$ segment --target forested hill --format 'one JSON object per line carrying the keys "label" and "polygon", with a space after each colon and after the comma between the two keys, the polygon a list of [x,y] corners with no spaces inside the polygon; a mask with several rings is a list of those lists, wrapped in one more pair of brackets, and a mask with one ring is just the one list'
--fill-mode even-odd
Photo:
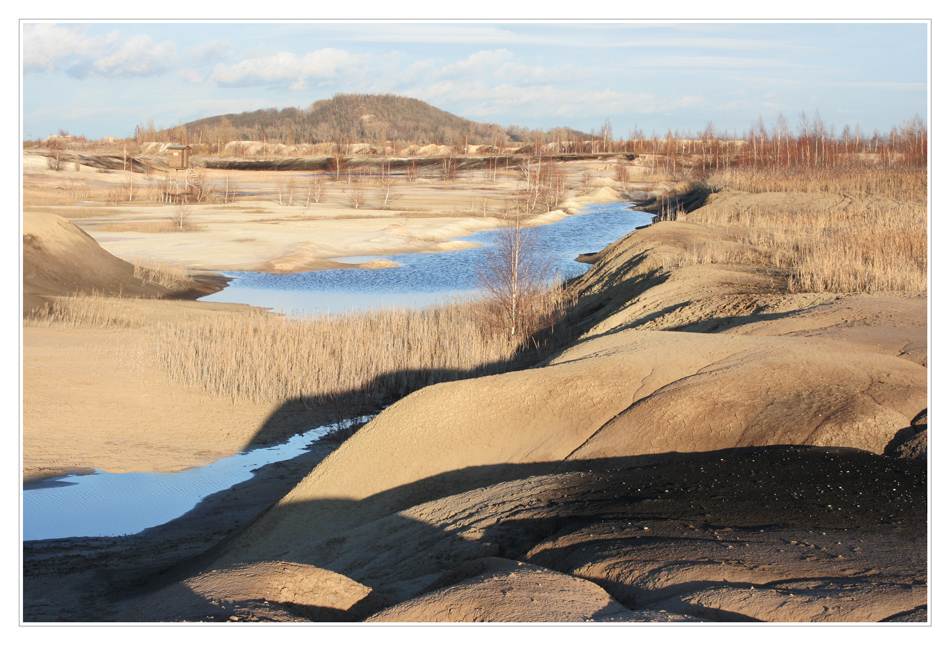
{"label": "forested hill", "polygon": [[308,109],[286,108],[279,110],[275,108],[204,118],[173,129],[187,128],[189,140],[216,141],[251,140],[290,144],[334,142],[363,142],[375,144],[388,141],[398,146],[435,144],[454,145],[477,144],[506,145],[535,139],[554,140],[584,137],[582,133],[566,128],[558,128],[543,132],[517,126],[502,127],[496,124],[473,122],[434,107],[420,100],[393,95],[338,94],[331,99],[315,101]]}

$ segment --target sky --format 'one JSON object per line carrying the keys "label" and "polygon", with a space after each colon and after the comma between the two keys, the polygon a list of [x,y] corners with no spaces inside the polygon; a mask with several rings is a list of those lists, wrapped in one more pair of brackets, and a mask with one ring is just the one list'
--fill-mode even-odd
{"label": "sky", "polygon": [[780,112],[794,131],[803,112],[812,120],[817,112],[826,125],[860,127],[863,132],[885,131],[915,116],[928,119],[928,23],[921,21],[881,22],[733,22],[515,21],[203,22],[60,22],[20,20],[22,137],[35,140],[62,130],[91,138],[131,136],[136,126],[152,120],[159,128],[210,116],[267,108],[304,107],[338,93],[391,93],[411,97],[474,121],[545,129],[563,125],[586,132],[599,131],[608,118],[615,138],[627,138],[636,130],[663,135],[668,129],[698,133],[711,124],[720,133],[745,132],[761,118],[770,129]]}

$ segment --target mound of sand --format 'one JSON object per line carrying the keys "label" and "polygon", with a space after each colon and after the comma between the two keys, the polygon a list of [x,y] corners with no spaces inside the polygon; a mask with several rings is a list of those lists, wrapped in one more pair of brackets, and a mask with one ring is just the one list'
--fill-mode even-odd
{"label": "mound of sand", "polygon": [[104,295],[154,298],[175,295],[198,295],[215,291],[223,287],[223,282],[215,286],[210,282],[200,284],[196,282],[174,291],[135,276],[133,265],[108,253],[89,235],[64,218],[46,213],[28,212],[23,215],[23,287],[24,313],[42,305],[48,297],[80,293],[98,293]]}
{"label": "mound of sand", "polygon": [[[373,621],[466,621],[692,620],[869,621],[926,619],[926,463],[890,457],[910,434],[925,438],[925,430],[915,426],[927,404],[926,296],[787,295],[772,286],[770,276],[743,265],[678,265],[670,260],[697,244],[737,244],[721,233],[688,224],[662,223],[630,235],[596,255],[594,267],[575,285],[581,338],[533,369],[427,387],[392,405],[328,456],[282,500],[177,587],[142,598],[140,620],[167,620],[201,614],[212,603],[231,619],[351,619],[375,602]],[[396,225],[383,234],[406,234]],[[316,604],[334,611],[315,615]]]}
{"label": "mound of sand", "polygon": [[364,618],[380,608],[382,604],[370,597],[371,589],[333,572],[291,562],[274,561],[231,567],[206,573],[165,588],[145,601],[133,604],[124,611],[120,619],[127,621],[149,621],[160,615],[162,620],[187,621],[216,621],[238,616],[243,620],[280,621],[302,619],[313,621],[351,621]]}
{"label": "mound of sand", "polygon": [[486,558],[468,563],[449,573],[432,586],[439,586],[454,578],[463,578],[457,582],[394,606],[368,618],[367,622],[599,622],[674,620],[689,620],[689,617],[655,612],[633,612],[611,598],[602,588],[591,582],[529,564],[497,558]]}
{"label": "mound of sand", "polygon": [[385,259],[379,259],[357,264],[345,263],[317,257],[312,253],[306,250],[299,250],[267,262],[257,269],[258,271],[277,274],[338,269],[351,269],[355,268],[372,269],[394,268],[400,266],[398,263]]}
{"label": "mound of sand", "polygon": [[[595,615],[594,604],[608,601],[577,581],[549,580],[546,572],[485,573],[437,590],[429,588],[439,577],[470,560],[496,556],[533,563],[597,583],[628,608],[723,620],[885,620],[914,611],[924,604],[925,470],[906,461],[897,471],[881,453],[927,404],[925,305],[917,298],[884,297],[786,296],[768,289],[768,277],[745,267],[689,267],[657,274],[656,257],[700,240],[698,227],[673,223],[640,231],[609,247],[577,288],[589,333],[536,369],[428,387],[394,404],[335,451],[255,525],[233,542],[218,564],[285,559],[339,572],[402,604],[377,616],[377,620],[542,620]],[[540,575],[579,607],[559,614],[553,599],[535,612],[482,602],[504,591],[519,596]],[[664,552],[631,556],[629,549],[659,536]],[[607,554],[597,545],[609,544],[608,533],[621,540],[624,548]],[[736,583],[766,586],[762,594],[739,593]],[[861,565],[887,574],[857,581]],[[777,597],[794,592],[799,599],[778,611]],[[798,454],[786,446],[822,446]],[[746,460],[733,452],[762,449]],[[683,561],[683,574],[663,563]],[[573,547],[556,546],[570,534]],[[590,478],[556,473],[578,470]],[[684,506],[677,520],[670,504]],[[887,484],[870,491],[869,480]],[[649,476],[648,489],[634,484]]]}

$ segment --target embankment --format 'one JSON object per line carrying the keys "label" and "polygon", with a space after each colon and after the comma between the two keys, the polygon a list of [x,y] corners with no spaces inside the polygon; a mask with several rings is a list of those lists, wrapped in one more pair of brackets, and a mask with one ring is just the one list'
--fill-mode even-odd
{"label": "embankment", "polygon": [[56,215],[38,212],[25,212],[23,216],[23,307],[25,314],[55,297],[81,293],[131,297],[192,299],[218,291],[228,283],[225,278],[211,274],[193,276],[174,287],[167,287],[138,276],[133,265],[114,256],[106,251],[90,236],[70,221]]}
{"label": "embankment", "polygon": [[662,222],[626,237],[599,253],[593,268],[575,283],[577,341],[532,369],[425,388],[396,403],[344,443],[258,521],[213,554],[213,561],[121,609],[121,620],[230,620],[533,621],[855,621],[926,620],[926,462],[887,456],[927,405],[926,294],[788,294],[777,274],[751,263],[692,264],[676,260],[704,243],[743,245],[721,230],[680,222]]}

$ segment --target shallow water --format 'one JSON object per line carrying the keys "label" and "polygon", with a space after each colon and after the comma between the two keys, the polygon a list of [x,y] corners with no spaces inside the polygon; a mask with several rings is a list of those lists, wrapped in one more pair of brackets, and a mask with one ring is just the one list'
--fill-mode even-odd
{"label": "shallow water", "polygon": [[304,453],[312,443],[327,434],[333,427],[323,426],[293,437],[286,443],[236,454],[204,466],[171,473],[110,473],[98,470],[89,475],[71,475],[44,481],[23,490],[23,540],[35,540],[74,537],[96,537],[129,535],[166,523],[190,511],[205,497],[250,479],[256,469],[269,464],[294,458]]}
{"label": "shallow water", "polygon": [[[98,471],[91,475],[73,475],[49,480],[23,491],[23,540],[75,537],[119,536],[137,533],[180,517],[196,506],[203,498],[251,478],[256,468],[298,456],[331,428],[323,427],[298,436],[284,444],[238,454],[198,468],[172,473],[110,473]],[[479,266],[483,263],[486,250],[496,243],[494,231],[481,231],[463,239],[485,246],[438,253],[345,258],[341,261],[363,262],[383,256],[402,266],[388,269],[346,269],[282,275],[245,272],[227,272],[234,280],[226,289],[201,300],[250,304],[269,308],[288,314],[365,309],[383,306],[424,306],[477,291]],[[652,214],[632,210],[628,202],[591,205],[581,213],[530,230],[545,258],[551,261],[551,273],[566,278],[582,274],[590,266],[574,261],[579,254],[598,251],[637,228],[650,223]]]}
{"label": "shallow water", "polygon": [[[322,311],[333,312],[387,306],[426,306],[459,295],[477,293],[479,266],[484,264],[486,250],[496,243],[495,231],[481,231],[461,239],[484,246],[438,253],[417,253],[355,258],[361,262],[382,257],[398,263],[400,267],[385,269],[347,269],[277,275],[251,272],[225,272],[233,281],[226,289],[201,299],[205,301],[240,303],[271,308],[284,314],[304,314]],[[630,203],[592,204],[582,212],[550,224],[529,229],[542,253],[551,263],[550,272],[565,278],[577,276],[587,270],[588,265],[576,262],[574,258],[583,253],[596,252],[635,229],[650,223],[653,215],[633,210]],[[353,258],[341,258],[353,262]]]}

